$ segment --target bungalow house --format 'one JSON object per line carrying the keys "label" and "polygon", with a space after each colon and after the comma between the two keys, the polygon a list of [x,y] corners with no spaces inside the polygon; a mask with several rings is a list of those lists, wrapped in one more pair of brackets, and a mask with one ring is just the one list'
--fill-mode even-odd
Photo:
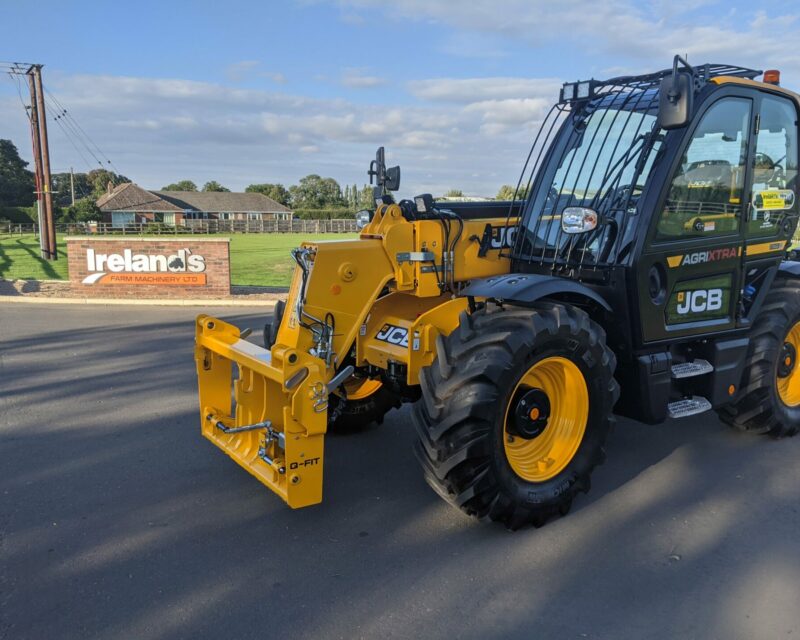
{"label": "bungalow house", "polygon": [[149,191],[133,183],[124,183],[112,188],[96,202],[103,216],[103,221],[112,223],[112,227],[122,227],[128,224],[137,223],[158,222],[173,226],[183,226],[186,220],[292,220],[292,213],[290,209],[259,193],[164,191]]}

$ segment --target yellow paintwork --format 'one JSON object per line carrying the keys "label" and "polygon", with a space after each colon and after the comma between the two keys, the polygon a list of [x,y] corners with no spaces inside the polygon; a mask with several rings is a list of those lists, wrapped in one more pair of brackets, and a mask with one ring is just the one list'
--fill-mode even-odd
{"label": "yellow paintwork", "polygon": [[[311,332],[300,324],[296,308],[302,280],[301,269],[295,269],[285,313],[271,352],[240,339],[238,328],[203,314],[197,318],[195,354],[198,372],[202,433],[294,508],[316,504],[322,500],[323,446],[327,425],[327,384],[351,353],[356,366],[372,365],[385,370],[392,361],[407,365],[407,383],[418,384],[420,368],[431,364],[435,358],[437,337],[449,334],[458,324],[459,314],[467,309],[467,300],[442,293],[436,275],[427,263],[397,259],[401,253],[432,251],[437,266],[441,265],[444,238],[441,225],[434,221],[405,221],[398,205],[381,205],[358,239],[301,243],[313,256],[306,288],[304,312],[320,319],[331,315],[335,320],[331,366],[309,352],[316,346]],[[453,278],[456,282],[509,272],[509,259],[501,256],[497,246],[482,257],[477,256],[486,225],[505,226],[505,217],[467,221],[453,253]],[[241,427],[269,420],[274,431],[285,435],[286,452],[271,441],[265,454],[274,461],[271,465],[258,455],[268,431],[264,428],[227,435],[214,425],[218,419],[227,427]],[[358,383],[353,380],[345,385],[350,399],[363,399],[381,387],[379,379]],[[408,340],[401,345],[379,340],[375,337],[385,324],[408,329]],[[306,376],[291,389],[285,385],[304,370]]]}
{"label": "yellow paintwork", "polygon": [[[529,482],[543,482],[553,478],[563,471],[576,454],[584,437],[589,411],[589,397],[585,380],[579,368],[569,359],[557,356],[540,359],[523,375],[510,396],[512,400],[521,387],[540,389],[546,394],[550,403],[550,414],[545,430],[533,439],[526,439],[504,432],[504,448],[507,460],[513,471],[521,478]],[[504,425],[508,423],[513,404],[509,401],[505,414]],[[539,416],[531,414],[533,420]]]}
{"label": "yellow paintwork", "polygon": [[758,255],[766,253],[772,253],[785,250],[789,244],[789,240],[778,240],[776,241],[764,242],[748,245],[745,250],[746,256]]}
{"label": "yellow paintwork", "polygon": [[[789,374],[785,378],[777,377],[776,382],[779,396],[783,403],[790,407],[794,407],[800,405],[800,368],[796,362]],[[793,325],[784,341],[794,347],[795,354],[800,353],[800,322]]]}
{"label": "yellow paintwork", "polygon": [[[322,361],[303,352],[278,344],[271,352],[240,339],[240,331],[234,326],[204,314],[197,317],[195,356],[197,365],[202,433],[242,466],[280,496],[293,508],[319,503],[322,497],[323,439],[327,426],[326,412],[314,404],[315,399],[324,401],[321,391],[327,378]],[[270,445],[268,454],[275,462],[270,465],[259,457],[259,448],[263,446],[266,430],[262,429],[227,435],[214,425],[220,420],[227,428],[250,425],[269,420],[273,428],[285,434],[285,453],[274,443]],[[286,381],[304,378],[292,388],[287,388]],[[233,379],[234,364],[239,374]]]}
{"label": "yellow paintwork", "polygon": [[782,94],[794,100],[800,107],[800,95],[795,92],[779,86],[771,84],[748,79],[734,76],[719,76],[711,79],[711,82],[719,85],[728,84],[737,84],[752,87],[758,89],[771,91]]}
{"label": "yellow paintwork", "polygon": [[379,380],[372,379],[358,380],[354,378],[344,384],[347,400],[361,400],[367,398],[381,388],[382,382]]}

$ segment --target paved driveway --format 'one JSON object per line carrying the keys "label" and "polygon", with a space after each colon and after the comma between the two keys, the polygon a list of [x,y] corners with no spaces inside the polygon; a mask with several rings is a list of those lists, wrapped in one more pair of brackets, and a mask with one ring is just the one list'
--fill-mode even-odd
{"label": "paved driveway", "polygon": [[[609,443],[609,461],[595,475],[592,493],[578,500],[569,516],[540,529],[511,533],[498,526],[475,523],[443,503],[424,483],[411,450],[413,437],[408,409],[392,412],[384,425],[365,434],[327,439],[325,503],[295,513],[198,434],[192,350],[193,308],[5,305],[0,301],[0,638],[430,638],[782,638],[800,635],[800,439],[777,441],[732,433],[711,414],[652,427],[621,419]],[[259,326],[260,315],[225,308],[215,312],[244,326]]]}

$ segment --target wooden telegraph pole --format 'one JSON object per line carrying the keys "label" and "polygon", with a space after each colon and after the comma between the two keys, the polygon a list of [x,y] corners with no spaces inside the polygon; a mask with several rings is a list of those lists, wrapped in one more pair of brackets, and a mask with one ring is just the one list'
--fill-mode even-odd
{"label": "wooden telegraph pole", "polygon": [[42,173],[42,189],[44,197],[44,225],[47,229],[47,242],[45,246],[48,260],[57,260],[57,249],[52,197],[52,189],[47,128],[44,95],[41,76],[42,65],[37,64],[31,66],[28,73],[32,75],[35,92],[35,99],[38,115]]}
{"label": "wooden telegraph pole", "polygon": [[31,98],[30,113],[31,130],[35,176],[35,182],[41,255],[42,259],[48,259],[49,253],[48,228],[46,222],[43,198],[42,160],[39,119],[36,96],[37,93],[33,75],[28,73],[28,81]]}

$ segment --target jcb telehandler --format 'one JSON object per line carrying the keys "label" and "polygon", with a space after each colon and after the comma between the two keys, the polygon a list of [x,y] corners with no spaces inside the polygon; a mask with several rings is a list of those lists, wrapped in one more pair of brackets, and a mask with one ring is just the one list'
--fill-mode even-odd
{"label": "jcb telehandler", "polygon": [[676,56],[672,68],[653,74],[565,84],[534,140],[513,202],[438,203],[428,194],[396,202],[391,193],[399,188],[399,167],[386,169],[381,148],[369,171],[376,182],[376,210],[359,214],[364,225],[357,240],[304,243],[292,252],[297,265],[286,303],[277,305],[274,322],[265,328],[265,349],[243,339],[237,327],[202,314],[195,324],[202,433],[295,509],[321,502],[325,433],[362,428],[405,401],[413,402],[417,454],[426,480],[439,495],[468,514],[516,528],[566,513],[576,495],[589,489],[592,470],[604,460],[606,439],[615,413],[653,424],[714,409],[723,421],[741,430],[778,436],[794,435],[800,427],[800,264],[785,260],[798,218],[798,115],[800,96],[779,86],[779,74],[725,65],[692,66]]}

